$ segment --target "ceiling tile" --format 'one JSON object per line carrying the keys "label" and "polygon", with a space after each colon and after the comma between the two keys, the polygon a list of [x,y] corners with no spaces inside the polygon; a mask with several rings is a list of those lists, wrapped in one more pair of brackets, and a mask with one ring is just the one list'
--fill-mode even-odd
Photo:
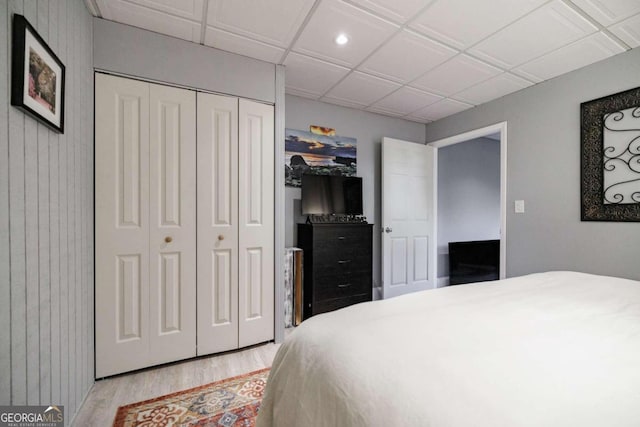
{"label": "ceiling tile", "polygon": [[205,35],[205,45],[269,62],[273,63],[277,63],[285,52],[285,49],[280,48],[273,46],[251,39],[208,26]]}
{"label": "ceiling tile", "polygon": [[386,109],[373,106],[371,106],[366,108],[366,112],[367,111],[383,115],[395,117],[402,117],[406,114],[403,114],[393,110],[388,110]]}
{"label": "ceiling tile", "polygon": [[[350,67],[356,66],[394,32],[398,27],[369,13],[348,4],[334,0],[324,0],[316,10],[298,39],[294,47],[294,51],[316,57],[331,62]],[[339,46],[334,41],[335,37],[341,33],[345,33],[351,40],[345,45]]]}
{"label": "ceiling tile", "polygon": [[469,50],[474,55],[505,68],[509,69],[577,40],[598,30],[591,23],[559,0],[556,0],[540,8],[483,41]]}
{"label": "ceiling tile", "polygon": [[432,92],[441,95],[447,96],[460,91],[480,82],[502,73],[502,70],[479,61],[466,55],[461,54],[443,64],[411,83],[411,86]]}
{"label": "ceiling tile", "polygon": [[430,7],[411,23],[410,27],[422,33],[460,49],[465,49],[473,45],[496,31],[543,4],[548,0],[483,0],[479,1],[459,0],[448,0],[434,2]]}
{"label": "ceiling tile", "polygon": [[513,72],[538,82],[549,79],[604,59],[624,51],[622,47],[605,34],[600,32],[593,35],[566,46],[514,69]]}
{"label": "ceiling tile", "polygon": [[177,16],[195,21],[201,24],[204,0],[182,0],[178,2],[174,0],[118,0],[116,1],[134,3],[139,5],[148,7],[168,14]]}
{"label": "ceiling tile", "polygon": [[425,124],[428,123],[432,122],[433,121],[423,118],[416,117],[409,115],[405,116],[404,115],[403,119],[412,121]]}
{"label": "ceiling tile", "polygon": [[514,92],[532,85],[531,82],[509,73],[504,73],[469,88],[454,95],[454,99],[477,105],[499,98],[507,94]]}
{"label": "ceiling tile", "polygon": [[216,0],[209,2],[208,17],[208,25],[222,29],[280,47],[288,47],[313,5],[314,0],[272,0],[266,1],[244,0]]}
{"label": "ceiling tile", "polygon": [[396,35],[369,58],[358,69],[385,78],[403,83],[407,83],[412,80],[457,54],[457,51],[408,30],[404,30]]}
{"label": "ceiling tile", "polygon": [[572,0],[574,4],[579,7],[593,18],[606,27],[625,19],[640,12],[640,1],[636,0]]}
{"label": "ceiling tile", "polygon": [[388,80],[382,79],[362,73],[356,71],[347,76],[344,80],[334,87],[326,96],[328,98],[340,100],[367,106],[382,98],[401,86]]}
{"label": "ceiling tile", "polygon": [[460,112],[473,107],[472,105],[447,98],[430,105],[420,110],[411,113],[411,117],[426,119],[432,121]]}
{"label": "ceiling tile", "polygon": [[640,13],[624,21],[609,28],[611,32],[617,36],[621,39],[631,47],[634,48],[640,46]]}
{"label": "ceiling tile", "polygon": [[347,0],[347,1],[372,11],[379,15],[395,22],[404,23],[411,18],[418,12],[434,0],[427,1],[423,0],[405,0],[401,1],[395,0]]}
{"label": "ceiling tile", "polygon": [[194,42],[200,43],[200,32],[201,24],[176,16],[138,5],[127,1],[117,0],[98,0],[98,5],[105,18],[129,25]]}
{"label": "ceiling tile", "polygon": [[318,97],[322,95],[327,91],[349,72],[349,69],[336,65],[302,55],[291,52],[288,54],[284,64],[286,68],[285,73],[285,83],[287,92],[293,90]]}
{"label": "ceiling tile", "polygon": [[442,97],[415,89],[407,87],[403,87],[396,91],[372,105],[369,109],[374,109],[379,111],[377,112],[386,111],[396,114],[406,115],[438,101],[442,99]]}
{"label": "ceiling tile", "polygon": [[318,100],[319,97],[317,95],[293,88],[286,87],[285,89],[285,93],[290,95],[294,95],[302,97],[311,99]]}
{"label": "ceiling tile", "polygon": [[367,107],[363,104],[355,102],[352,102],[340,99],[328,97],[321,97],[320,101],[329,103],[342,106],[348,107],[361,110]]}

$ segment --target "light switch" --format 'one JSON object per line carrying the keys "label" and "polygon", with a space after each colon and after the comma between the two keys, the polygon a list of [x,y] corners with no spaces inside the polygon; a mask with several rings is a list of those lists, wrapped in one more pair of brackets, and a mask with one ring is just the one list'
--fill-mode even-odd
{"label": "light switch", "polygon": [[515,200],[514,206],[515,208],[515,213],[524,213],[525,211],[525,205],[524,200]]}

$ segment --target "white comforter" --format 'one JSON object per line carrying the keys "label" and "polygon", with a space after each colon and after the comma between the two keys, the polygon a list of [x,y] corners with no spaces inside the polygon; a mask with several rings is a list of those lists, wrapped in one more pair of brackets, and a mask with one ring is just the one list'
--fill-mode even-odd
{"label": "white comforter", "polygon": [[640,282],[571,272],[550,272],[493,282],[451,287],[417,293],[388,300],[361,304],[308,319],[292,333],[281,347],[275,359],[258,419],[258,427],[369,426],[563,426],[640,426]]}

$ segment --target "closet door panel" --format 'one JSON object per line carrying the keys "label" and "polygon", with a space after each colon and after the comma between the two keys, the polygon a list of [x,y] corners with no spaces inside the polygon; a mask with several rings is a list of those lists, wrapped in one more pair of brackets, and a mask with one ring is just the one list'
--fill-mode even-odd
{"label": "closet door panel", "polygon": [[149,366],[196,356],[196,172],[194,167],[196,160],[196,118],[195,91],[150,84],[150,177],[149,181],[150,237],[149,244],[150,324]]}
{"label": "closet door panel", "polygon": [[95,114],[95,189],[96,287],[95,291],[96,305],[96,377],[102,377],[146,366],[149,341],[148,307],[149,289],[148,265],[149,259],[148,185],[149,171],[149,86],[145,83],[96,73]]}
{"label": "closet door panel", "polygon": [[238,100],[234,98],[201,93],[197,93],[197,133],[197,178],[198,182],[197,255],[198,259],[197,272],[197,307],[198,355],[207,354],[238,348],[238,137]]}
{"label": "closet door panel", "polygon": [[272,340],[274,335],[274,162],[274,114],[272,106],[241,99],[239,103],[239,210],[238,214],[239,230],[239,346],[243,347],[257,343]]}

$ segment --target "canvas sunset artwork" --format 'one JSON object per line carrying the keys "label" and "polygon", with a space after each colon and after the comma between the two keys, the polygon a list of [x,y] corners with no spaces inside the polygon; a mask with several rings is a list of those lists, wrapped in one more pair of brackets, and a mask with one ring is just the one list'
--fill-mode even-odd
{"label": "canvas sunset artwork", "polygon": [[290,129],[285,129],[285,184],[289,186],[300,187],[302,174],[355,176],[357,171],[357,139],[350,137],[321,135],[305,131]]}

